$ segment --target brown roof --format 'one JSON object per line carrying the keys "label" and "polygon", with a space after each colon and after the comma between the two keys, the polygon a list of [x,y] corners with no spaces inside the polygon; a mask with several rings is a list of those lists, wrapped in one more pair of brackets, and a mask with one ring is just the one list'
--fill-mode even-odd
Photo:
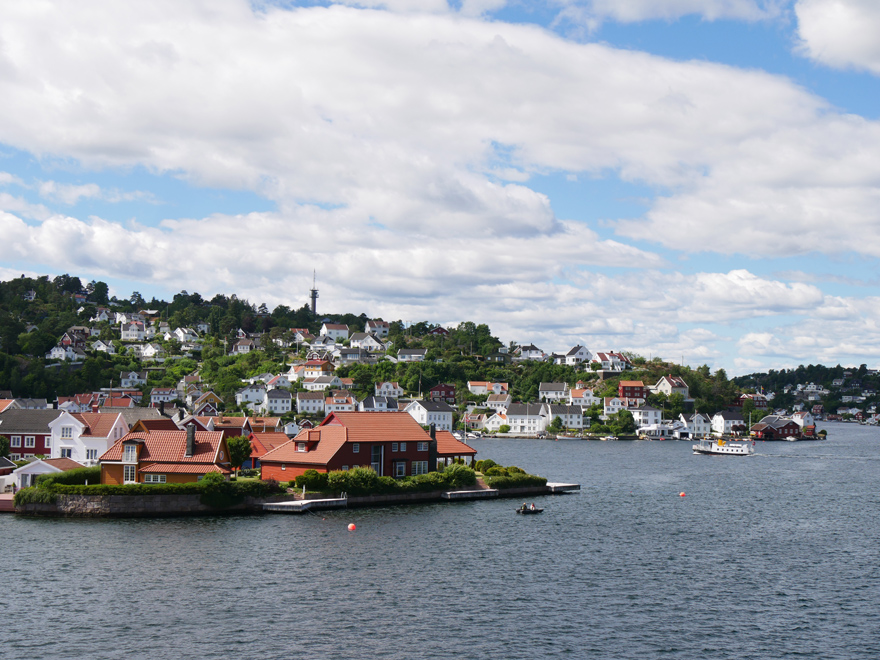
{"label": "brown roof", "polygon": [[291,441],[286,434],[278,432],[266,432],[264,433],[254,433],[251,435],[252,445],[252,451],[251,456],[255,458],[259,458],[269,452]]}
{"label": "brown roof", "polygon": [[455,438],[449,431],[436,431],[437,451],[438,456],[453,456],[470,455],[475,456],[478,452],[471,447]]}
{"label": "brown roof", "polygon": [[117,419],[117,415],[112,414],[87,412],[89,413],[72,413],[72,416],[87,426],[82,435],[88,436],[105,438],[109,436],[113,426]]}
{"label": "brown roof", "polygon": [[163,430],[179,430],[179,428],[173,420],[166,418],[157,418],[153,419],[140,420],[131,428],[134,429],[141,430],[147,432],[151,432]]}
{"label": "brown roof", "polygon": [[0,401],[0,412],[2,412],[11,405],[14,401],[14,399],[3,399],[1,400]]}
{"label": "brown roof", "polygon": [[319,428],[334,425],[340,425],[349,429],[349,442],[414,441],[424,441],[429,439],[427,434],[411,415],[404,412],[391,413],[387,412],[333,412],[324,420]]}
{"label": "brown roof", "polygon": [[[261,457],[261,462],[290,462],[310,464],[325,465],[346,442],[348,435],[346,428],[339,426],[321,427],[313,429],[304,429],[291,441],[267,453]],[[296,452],[297,442],[307,442],[313,447],[310,452]]]}
{"label": "brown roof", "polygon": [[169,463],[155,463],[139,468],[139,471],[143,473],[157,473],[190,474],[205,474],[213,472],[218,472],[224,474],[230,474],[231,470],[222,466],[211,463],[185,464]]}
{"label": "brown roof", "polygon": [[69,458],[49,458],[41,460],[45,463],[64,471],[81,468],[85,466]]}

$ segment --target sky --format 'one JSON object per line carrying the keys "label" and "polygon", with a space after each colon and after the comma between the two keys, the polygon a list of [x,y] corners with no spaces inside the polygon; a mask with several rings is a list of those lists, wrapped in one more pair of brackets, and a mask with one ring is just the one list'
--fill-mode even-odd
{"label": "sky", "polygon": [[65,273],[109,283],[112,295],[169,298],[181,291],[236,295],[256,304],[302,307],[316,278],[319,314],[353,312],[388,320],[486,323],[503,342],[534,343],[548,353],[583,344],[593,351],[621,350],[739,374],[811,364],[880,366],[880,39],[880,3],[872,0],[385,0],[339,1],[154,0],[148,3],[33,1],[0,4],[0,279]]}

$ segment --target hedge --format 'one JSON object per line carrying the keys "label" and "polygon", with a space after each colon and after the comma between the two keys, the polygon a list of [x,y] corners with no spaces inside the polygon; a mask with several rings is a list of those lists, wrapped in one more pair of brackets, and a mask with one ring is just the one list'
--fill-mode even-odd
{"label": "hedge", "polygon": [[358,496],[428,492],[475,485],[476,481],[476,474],[473,469],[461,464],[454,464],[446,467],[442,472],[430,472],[426,474],[397,479],[386,476],[379,476],[372,468],[359,467],[344,471],[335,471],[328,473],[318,473],[310,469],[296,479],[296,486],[301,489],[304,484],[308,490],[330,493],[346,493],[351,496]]}
{"label": "hedge", "polygon": [[59,473],[38,475],[37,480],[37,487],[50,487],[55,484],[62,485],[85,485],[87,482],[95,485],[100,484],[101,478],[101,466],[87,467],[74,469]]}
{"label": "hedge", "polygon": [[546,478],[533,475],[517,473],[513,473],[506,476],[501,475],[497,476],[488,476],[484,479],[490,488],[495,488],[500,490],[514,488],[538,486],[546,486],[547,480]]}

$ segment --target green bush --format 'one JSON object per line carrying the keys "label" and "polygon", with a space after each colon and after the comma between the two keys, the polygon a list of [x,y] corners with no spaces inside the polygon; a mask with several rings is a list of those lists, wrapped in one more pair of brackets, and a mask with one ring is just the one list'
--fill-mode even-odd
{"label": "green bush", "polygon": [[508,466],[506,469],[507,473],[511,475],[514,474],[527,474],[524,470],[518,467],[514,466]]}
{"label": "green bush", "polygon": [[507,476],[486,476],[486,484],[491,488],[495,488],[500,490],[512,488],[516,488],[536,486],[546,486],[547,478],[526,474],[515,474]]}
{"label": "green bush", "polygon": [[485,474],[486,470],[497,465],[493,460],[489,459],[485,459],[477,462],[476,470]]}
{"label": "green bush", "polygon": [[20,490],[15,494],[13,502],[16,507],[31,503],[51,504],[56,502],[56,495],[54,492],[35,487],[28,487]]}
{"label": "green bush", "polygon": [[508,474],[506,468],[497,465],[487,469],[483,471],[483,474],[488,477],[495,476],[507,476]]}
{"label": "green bush", "polygon": [[510,426],[506,424],[499,426],[498,432],[507,434],[510,430]]}
{"label": "green bush", "polygon": [[85,485],[87,482],[91,484],[100,484],[101,480],[101,469],[99,465],[94,467],[85,467],[66,471],[59,473],[39,475],[37,478],[37,486],[43,488],[51,488],[54,484],[73,485]]}
{"label": "green bush", "polygon": [[444,473],[447,477],[451,486],[457,487],[472,486],[476,484],[476,474],[474,470],[463,464],[456,463],[446,467]]}
{"label": "green bush", "polygon": [[296,477],[294,486],[301,489],[304,485],[308,491],[326,491],[328,479],[327,473],[321,473],[313,469],[308,469],[303,474]]}

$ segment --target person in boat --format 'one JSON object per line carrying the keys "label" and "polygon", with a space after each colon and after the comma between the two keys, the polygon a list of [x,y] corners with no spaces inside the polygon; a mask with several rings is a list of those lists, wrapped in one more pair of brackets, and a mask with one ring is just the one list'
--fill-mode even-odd
{"label": "person in boat", "polygon": [[534,503],[533,502],[530,506],[530,510],[534,511],[536,508]]}
{"label": "person in boat", "polygon": [[528,508],[526,503],[523,503],[521,509],[523,511],[527,510],[527,508]]}

